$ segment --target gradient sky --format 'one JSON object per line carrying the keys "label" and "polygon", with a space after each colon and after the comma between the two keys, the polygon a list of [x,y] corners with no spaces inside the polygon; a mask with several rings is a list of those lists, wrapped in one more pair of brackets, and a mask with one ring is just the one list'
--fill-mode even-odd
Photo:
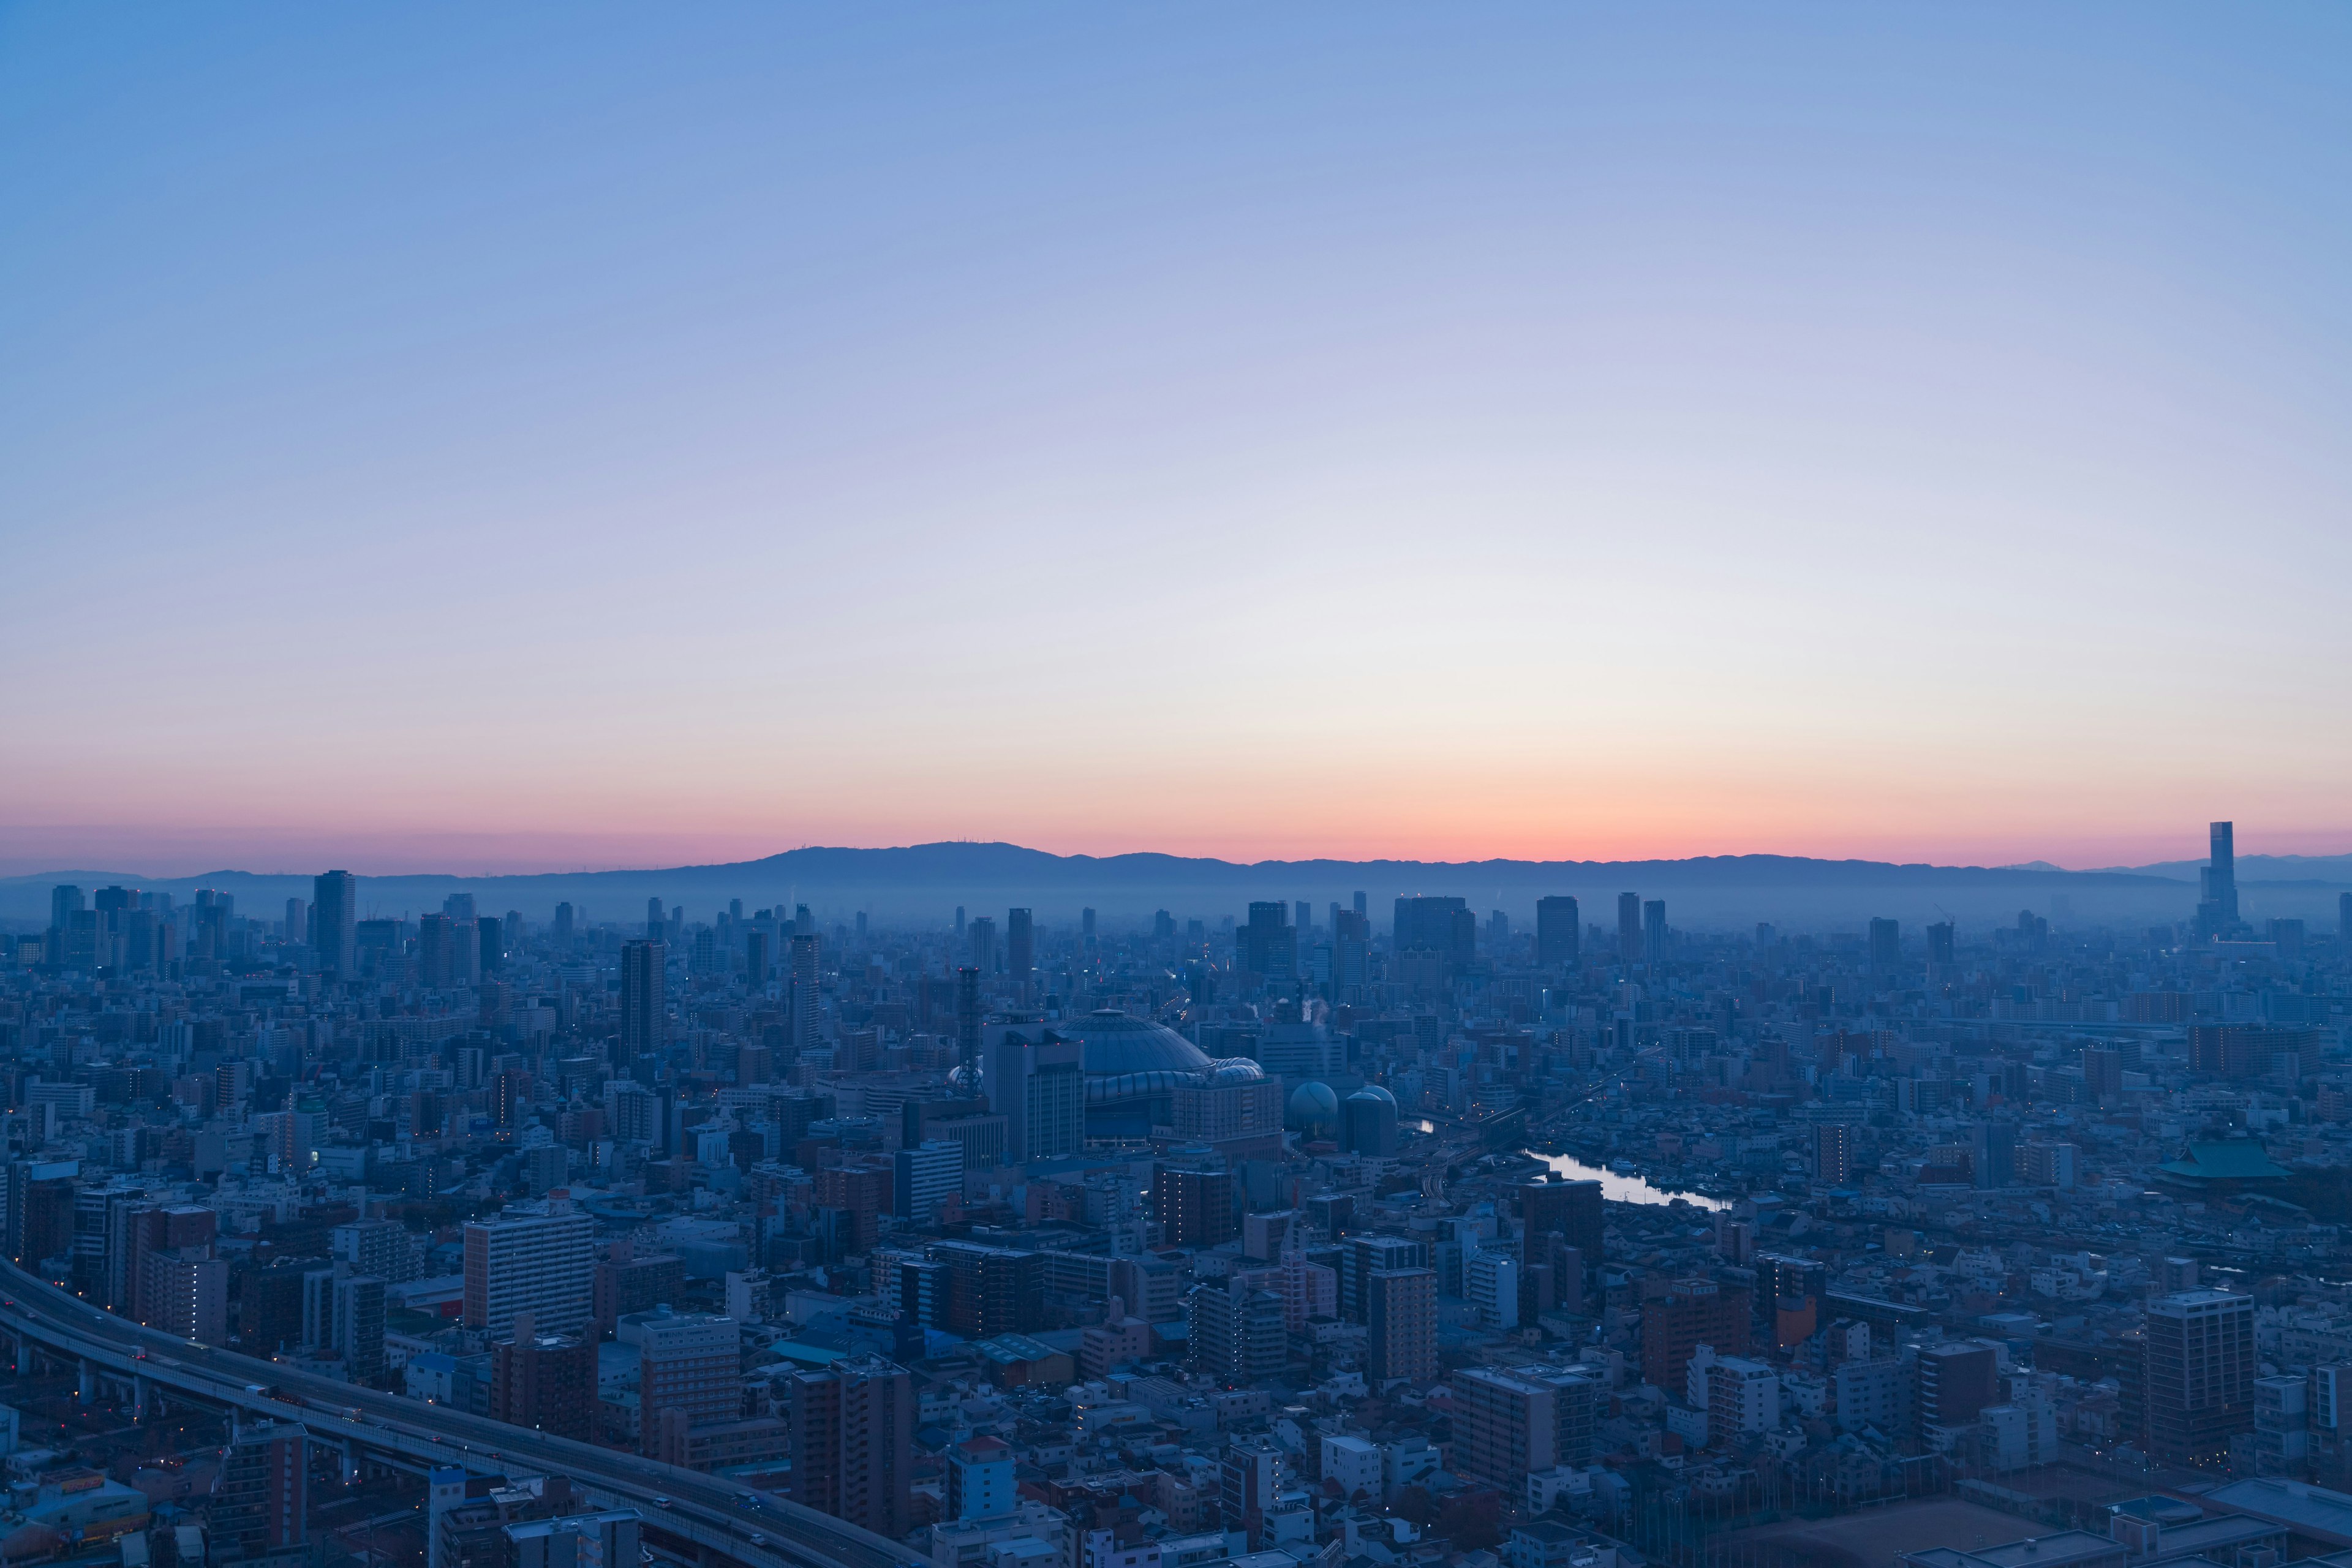
{"label": "gradient sky", "polygon": [[0,7],[0,868],[512,869],[735,858],[796,846],[1002,837],[1059,851],[1612,858],[1748,851],[2098,865],[2200,854],[2208,817],[2235,816],[2243,852],[2352,848],[2352,9],[2182,6],[66,6]]}

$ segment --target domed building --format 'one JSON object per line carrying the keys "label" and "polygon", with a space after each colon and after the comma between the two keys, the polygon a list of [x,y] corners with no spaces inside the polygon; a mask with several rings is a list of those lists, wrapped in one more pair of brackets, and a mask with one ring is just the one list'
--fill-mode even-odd
{"label": "domed building", "polygon": [[1339,1127],[1340,1108],[1337,1094],[1329,1086],[1318,1081],[1308,1081],[1299,1085],[1289,1097],[1286,1119],[1288,1126],[1307,1140],[1328,1139],[1335,1135]]}
{"label": "domed building", "polygon": [[1392,1095],[1382,1086],[1368,1084],[1349,1096],[1342,1109],[1341,1144],[1347,1152],[1375,1157],[1393,1157],[1397,1149],[1398,1106]]}
{"label": "domed building", "polygon": [[[1102,1009],[1051,1026],[1052,1037],[1080,1044],[1086,1095],[1086,1125],[1088,1135],[1141,1137],[1171,1121],[1171,1097],[1177,1087],[1201,1082],[1204,1073],[1234,1068],[1233,1062],[1214,1062],[1195,1044],[1166,1026],[1117,1009]],[[1244,1061],[1241,1065],[1255,1072],[1256,1063]]]}

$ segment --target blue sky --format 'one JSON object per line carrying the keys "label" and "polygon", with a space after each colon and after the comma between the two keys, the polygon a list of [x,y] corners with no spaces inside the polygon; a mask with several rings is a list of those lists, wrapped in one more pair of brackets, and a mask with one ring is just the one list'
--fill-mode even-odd
{"label": "blue sky", "polygon": [[2234,815],[2249,851],[2345,848],[2347,635],[2352,15],[2335,7],[695,8],[36,6],[0,10],[0,611],[17,674],[0,696],[0,864],[517,866],[729,858],[804,843],[1005,837],[1065,851],[1599,856],[1746,850],[2098,864],[2194,853],[2206,818]]}

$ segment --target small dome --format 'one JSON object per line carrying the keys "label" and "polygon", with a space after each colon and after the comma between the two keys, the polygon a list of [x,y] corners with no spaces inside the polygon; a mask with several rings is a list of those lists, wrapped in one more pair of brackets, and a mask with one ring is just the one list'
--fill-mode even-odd
{"label": "small dome", "polygon": [[1264,1069],[1255,1060],[1246,1058],[1212,1059],[1202,1071],[1203,1082],[1213,1085],[1256,1081],[1265,1079]]}
{"label": "small dome", "polygon": [[1288,1102],[1287,1121],[1293,1129],[1311,1134],[1328,1134],[1336,1125],[1339,1111],[1339,1098],[1330,1087],[1318,1081],[1308,1081],[1300,1085],[1292,1094]]}
{"label": "small dome", "polygon": [[1371,1101],[1383,1102],[1393,1108],[1396,1104],[1393,1095],[1383,1087],[1372,1084],[1365,1084],[1349,1097],[1350,1101]]}

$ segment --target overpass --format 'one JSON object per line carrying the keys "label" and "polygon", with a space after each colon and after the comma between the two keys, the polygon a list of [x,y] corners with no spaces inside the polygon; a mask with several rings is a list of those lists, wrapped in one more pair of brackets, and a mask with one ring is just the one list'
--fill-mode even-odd
{"label": "overpass", "polygon": [[141,1414],[159,1391],[244,1415],[298,1423],[313,1441],[342,1450],[347,1475],[362,1455],[420,1472],[453,1467],[481,1474],[562,1476],[596,1508],[638,1510],[649,1544],[696,1568],[914,1568],[929,1560],[899,1543],[827,1515],[728,1479],[296,1371],[285,1364],[201,1344],[129,1321],[0,1259],[0,1335],[22,1356],[31,1348],[77,1366],[85,1401],[102,1381],[124,1388]]}

